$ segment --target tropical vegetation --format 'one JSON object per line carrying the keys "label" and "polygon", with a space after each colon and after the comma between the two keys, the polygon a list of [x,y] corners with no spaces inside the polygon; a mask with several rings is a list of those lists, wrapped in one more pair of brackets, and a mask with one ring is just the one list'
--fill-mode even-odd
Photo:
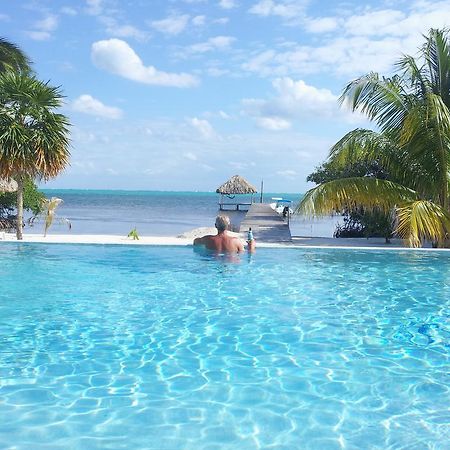
{"label": "tropical vegetation", "polygon": [[3,38],[0,38],[0,72],[4,72],[10,70],[21,73],[27,73],[31,72],[31,62],[27,55],[17,46],[14,43],[10,42]]}
{"label": "tropical vegetation", "polygon": [[[29,178],[24,181],[23,205],[23,209],[29,212],[33,216],[37,216],[42,212],[45,199],[45,195],[42,192],[38,191],[36,184]],[[8,230],[16,228],[17,219],[14,213],[17,201],[17,194],[13,192],[6,193],[0,193],[0,229]]]}
{"label": "tropical vegetation", "polygon": [[369,73],[349,83],[345,88],[340,98],[341,102],[350,105],[353,111],[361,111],[376,125],[376,130],[358,129],[349,132],[331,148],[327,164],[337,170],[359,163],[378,162],[388,177],[368,176],[356,176],[344,177],[322,183],[308,191],[296,211],[313,215],[321,215],[356,207],[382,211],[387,214],[393,213],[396,234],[406,239],[410,246],[420,246],[427,239],[440,246],[445,245],[450,232],[449,191],[450,175],[450,43],[447,30],[431,29],[417,57],[403,56],[396,65],[396,73],[390,77],[383,77],[376,73]]}
{"label": "tropical vegetation", "polygon": [[46,180],[55,176],[63,170],[69,161],[69,122],[65,116],[55,111],[62,105],[63,97],[59,87],[53,87],[29,74],[10,70],[0,74],[0,177],[8,179],[12,178],[18,183],[17,198],[17,238],[22,240],[23,214],[23,199],[24,185],[27,179],[42,179]]}
{"label": "tropical vegetation", "polygon": [[[340,212],[342,215],[342,222],[337,224],[333,236],[346,238],[357,237],[382,237],[389,241],[393,233],[392,215],[382,210],[376,209],[367,209],[360,205],[349,207]],[[319,184],[343,178],[360,177],[374,177],[384,179],[388,178],[388,174],[383,169],[377,161],[359,161],[343,167],[335,167],[329,162],[325,162],[307,177],[307,181]]]}
{"label": "tropical vegetation", "polygon": [[44,222],[44,237],[46,237],[48,231],[54,222],[56,220],[62,223],[65,223],[71,230],[71,222],[66,218],[62,218],[57,216],[56,211],[59,206],[64,201],[61,199],[56,197],[52,197],[49,199],[44,197],[41,202],[39,211],[32,216],[29,220],[30,225],[32,226],[38,221],[43,218]]}

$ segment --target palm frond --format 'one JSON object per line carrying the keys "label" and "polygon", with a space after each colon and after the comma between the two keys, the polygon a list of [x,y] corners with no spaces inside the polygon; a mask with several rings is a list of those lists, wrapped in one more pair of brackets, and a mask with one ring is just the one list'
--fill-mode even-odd
{"label": "palm frond", "polygon": [[27,174],[33,178],[47,179],[55,176],[67,166],[70,157],[69,144],[69,120],[63,115],[58,113],[54,110],[62,105],[63,96],[59,87],[54,87],[31,76],[10,72],[0,74],[0,175],[6,177],[13,177],[17,174]]}
{"label": "palm frond", "polygon": [[448,40],[448,34],[446,30],[431,29],[422,50],[428,68],[429,74],[432,84],[433,92],[441,97],[444,103],[450,108],[450,46]]}
{"label": "palm frond", "polygon": [[414,161],[423,171],[426,175],[425,182],[421,187],[422,192],[427,195],[428,199],[433,199],[444,205],[448,195],[448,174],[450,166],[450,112],[440,96],[429,92],[422,103],[411,109],[405,119],[400,135],[399,145],[407,152],[409,160]]}
{"label": "palm frond", "polygon": [[416,200],[405,204],[398,208],[397,207],[398,224],[395,232],[401,237],[407,240],[410,246],[415,247],[421,246],[424,240],[430,240],[441,244],[447,239],[450,232],[450,214],[444,209],[435,203],[425,200]]}
{"label": "palm frond", "polygon": [[434,187],[432,176],[430,179],[430,171],[418,164],[418,161],[412,158],[410,153],[405,149],[400,147],[385,134],[363,129],[357,129],[348,133],[331,148],[328,161],[334,169],[349,167],[360,162],[370,163],[376,160],[383,169],[390,180],[419,192],[427,192]]}
{"label": "palm frond", "polygon": [[311,216],[317,216],[324,215],[343,210],[357,206],[362,206],[368,209],[376,209],[388,212],[397,205],[417,198],[416,192],[406,187],[391,181],[374,178],[364,177],[357,177],[353,178],[345,178],[324,183],[308,191],[296,209],[295,213]]}
{"label": "palm frond", "polygon": [[431,91],[431,83],[427,76],[424,66],[419,67],[415,58],[409,55],[405,55],[395,64],[400,73],[402,78],[409,80],[410,87],[413,89],[415,94],[424,97],[426,93]]}
{"label": "palm frond", "polygon": [[0,38],[0,72],[4,72],[10,70],[25,73],[29,73],[31,69],[31,61],[28,57],[18,46],[11,42],[3,38]]}
{"label": "palm frond", "polygon": [[378,74],[374,73],[370,73],[353,81],[346,86],[339,100],[342,103],[349,103],[353,111],[358,110],[367,115],[369,119],[375,121],[383,132],[392,132],[396,130],[402,122],[405,114],[409,107],[410,102],[414,100],[412,97],[407,95],[401,78],[397,76],[390,78],[380,78]]}
{"label": "palm frond", "polygon": [[387,138],[380,134],[374,131],[366,129],[356,129],[349,132],[345,135],[335,144],[331,147],[328,160],[338,167],[346,166],[358,161],[370,161],[376,159],[379,154],[378,150],[386,145]]}

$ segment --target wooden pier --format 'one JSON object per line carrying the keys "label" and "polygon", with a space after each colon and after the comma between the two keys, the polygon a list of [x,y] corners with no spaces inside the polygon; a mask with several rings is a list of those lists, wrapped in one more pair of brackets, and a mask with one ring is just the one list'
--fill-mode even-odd
{"label": "wooden pier", "polygon": [[248,202],[244,203],[240,202],[242,203],[219,203],[219,210],[222,211],[236,210],[237,211],[248,211],[250,207],[253,204]]}
{"label": "wooden pier", "polygon": [[292,240],[290,229],[288,223],[275,210],[271,208],[269,204],[261,203],[255,203],[250,206],[250,208],[240,226],[240,233],[247,233],[250,227],[251,228],[256,241],[275,243],[282,243],[291,242]]}

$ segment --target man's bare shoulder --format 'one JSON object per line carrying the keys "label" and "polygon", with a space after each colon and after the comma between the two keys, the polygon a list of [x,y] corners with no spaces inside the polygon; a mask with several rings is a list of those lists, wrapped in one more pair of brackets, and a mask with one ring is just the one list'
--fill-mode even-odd
{"label": "man's bare shoulder", "polygon": [[202,245],[209,241],[210,241],[217,235],[206,235],[202,237],[195,238],[193,243],[195,244],[193,245]]}

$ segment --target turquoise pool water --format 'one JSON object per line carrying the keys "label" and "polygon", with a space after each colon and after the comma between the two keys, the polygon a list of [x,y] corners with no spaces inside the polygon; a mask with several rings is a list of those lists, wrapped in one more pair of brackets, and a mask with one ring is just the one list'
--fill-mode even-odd
{"label": "turquoise pool water", "polygon": [[372,448],[437,449],[450,448],[449,349],[450,253],[293,249],[260,249],[252,258],[229,259],[193,253],[193,248],[2,244],[0,248],[0,448],[15,449],[362,449]]}

